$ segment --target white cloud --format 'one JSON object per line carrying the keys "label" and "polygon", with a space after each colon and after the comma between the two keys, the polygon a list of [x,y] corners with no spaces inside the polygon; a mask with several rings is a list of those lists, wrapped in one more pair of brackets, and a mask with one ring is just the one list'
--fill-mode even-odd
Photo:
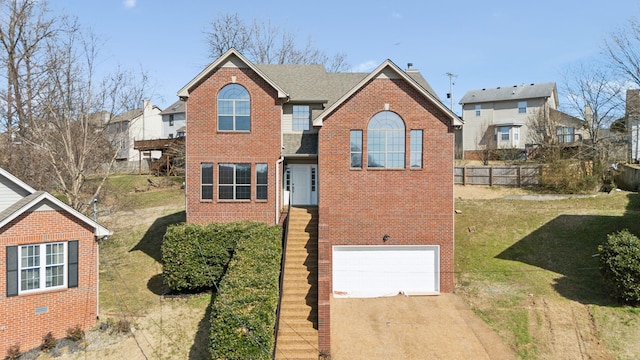
{"label": "white cloud", "polygon": [[376,68],[379,64],[373,60],[370,60],[363,63],[361,63],[353,67],[352,70],[354,72],[369,72]]}
{"label": "white cloud", "polygon": [[138,0],[123,0],[123,5],[124,3],[125,8],[132,8],[136,6],[136,1]]}

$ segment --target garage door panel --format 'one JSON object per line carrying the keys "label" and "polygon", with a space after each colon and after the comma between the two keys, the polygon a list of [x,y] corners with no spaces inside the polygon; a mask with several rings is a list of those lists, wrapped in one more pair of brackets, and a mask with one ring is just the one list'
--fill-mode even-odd
{"label": "garage door panel", "polygon": [[412,294],[420,294],[437,293],[439,289],[439,246],[415,246],[335,246],[333,250],[333,291],[335,296],[360,297],[394,296],[399,293]]}

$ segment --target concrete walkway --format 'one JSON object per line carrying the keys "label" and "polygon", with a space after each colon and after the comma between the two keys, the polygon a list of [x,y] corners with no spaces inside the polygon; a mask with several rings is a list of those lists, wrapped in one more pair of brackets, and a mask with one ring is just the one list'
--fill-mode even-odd
{"label": "concrete walkway", "polygon": [[362,299],[331,299],[331,360],[362,359],[416,359],[475,360],[486,359],[513,360],[517,357],[490,328],[470,310],[460,297],[454,294],[443,294],[435,296],[417,296],[407,297],[400,295],[394,297]]}

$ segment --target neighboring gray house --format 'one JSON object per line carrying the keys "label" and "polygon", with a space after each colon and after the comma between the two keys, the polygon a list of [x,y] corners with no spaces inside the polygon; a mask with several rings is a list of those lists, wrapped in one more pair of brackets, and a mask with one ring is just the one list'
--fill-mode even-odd
{"label": "neighboring gray house", "polygon": [[166,139],[175,138],[185,136],[186,122],[186,114],[185,101],[181,100],[178,100],[160,113],[162,117],[162,131],[161,138]]}
{"label": "neighboring gray house", "polygon": [[640,89],[633,89],[631,90],[627,90],[626,99],[626,125],[628,133],[629,144],[628,148],[629,150],[628,161],[632,163],[640,163],[640,148],[639,144],[640,134]]}
{"label": "neighboring gray house", "polygon": [[528,127],[529,119],[543,111],[548,115],[550,109],[556,110],[558,106],[558,96],[555,82],[546,82],[538,84],[528,84],[490,88],[486,88],[468,91],[459,102],[462,106],[462,117],[464,124],[462,132],[464,157],[470,159],[476,158],[477,151],[483,150],[489,147],[500,149],[520,149],[524,151],[526,146],[529,142],[529,131]]}

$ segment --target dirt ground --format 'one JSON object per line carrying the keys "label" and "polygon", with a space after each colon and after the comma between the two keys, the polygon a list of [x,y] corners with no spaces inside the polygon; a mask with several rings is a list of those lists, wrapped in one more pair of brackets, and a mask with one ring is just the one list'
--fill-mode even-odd
{"label": "dirt ground", "polygon": [[383,359],[442,359],[507,360],[516,359],[515,355],[491,329],[471,311],[461,298],[454,294],[443,294],[436,296],[409,296],[399,295],[392,297],[361,299],[331,299],[332,360]]}
{"label": "dirt ground", "polygon": [[[353,359],[515,359],[514,355],[494,332],[470,310],[460,295],[443,294],[435,297],[408,297],[400,296],[377,299],[332,299],[332,356],[334,360]],[[202,348],[193,347],[194,342],[207,342],[200,323],[205,316],[208,301],[187,305],[184,299],[165,299],[158,295],[156,303],[135,319],[134,336],[117,335],[95,329],[87,333],[87,347],[85,351],[63,354],[55,359],[61,360],[84,359],[206,359],[207,355]],[[530,330],[532,336],[544,339],[550,346],[537,355],[538,359],[609,359],[602,344],[597,340],[592,317],[584,305],[578,303],[572,304],[541,298],[532,298],[529,306],[530,318],[539,320]],[[456,185],[454,191],[456,199],[494,199],[512,195],[527,195],[527,190],[516,188],[468,186]],[[117,214],[110,221],[120,221],[121,227],[150,223],[170,209],[164,207]],[[38,359],[54,359],[50,354],[41,354]],[[407,310],[388,312],[398,308]]]}

